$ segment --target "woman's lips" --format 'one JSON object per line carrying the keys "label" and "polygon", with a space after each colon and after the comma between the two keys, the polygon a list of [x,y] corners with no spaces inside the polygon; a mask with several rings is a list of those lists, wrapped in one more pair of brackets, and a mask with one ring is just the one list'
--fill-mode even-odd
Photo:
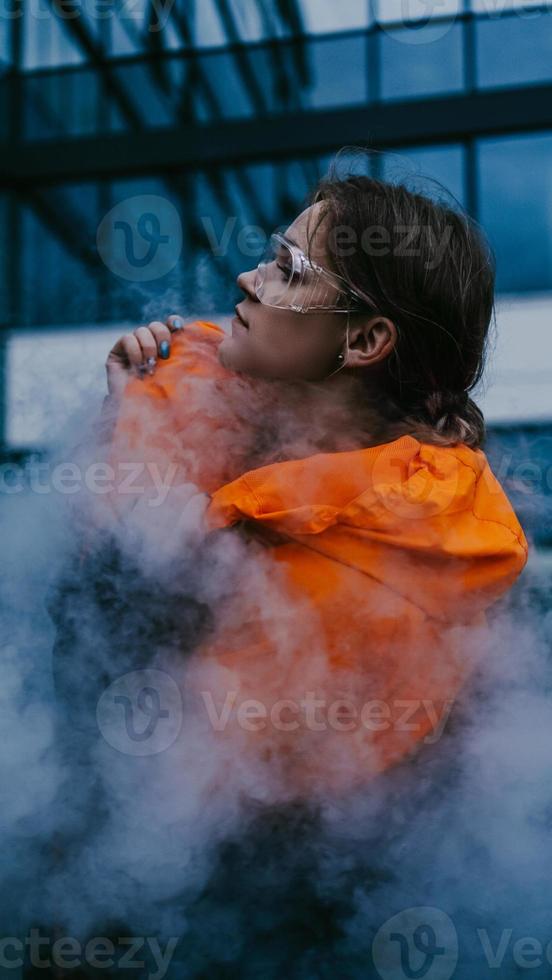
{"label": "woman's lips", "polygon": [[235,316],[231,321],[233,329],[234,328],[238,327],[242,330],[248,331],[248,328],[242,320],[237,316]]}
{"label": "woman's lips", "polygon": [[237,319],[240,323],[243,326],[247,329],[249,328],[247,323],[242,317],[240,313],[237,304],[235,307],[236,317],[233,319]]}

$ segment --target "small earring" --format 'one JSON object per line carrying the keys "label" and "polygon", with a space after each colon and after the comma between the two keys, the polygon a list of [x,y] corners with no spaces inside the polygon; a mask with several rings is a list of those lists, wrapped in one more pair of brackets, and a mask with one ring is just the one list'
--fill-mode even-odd
{"label": "small earring", "polygon": [[346,358],[344,353],[340,353],[336,359],[338,365],[326,378],[331,378],[343,368],[346,362]]}

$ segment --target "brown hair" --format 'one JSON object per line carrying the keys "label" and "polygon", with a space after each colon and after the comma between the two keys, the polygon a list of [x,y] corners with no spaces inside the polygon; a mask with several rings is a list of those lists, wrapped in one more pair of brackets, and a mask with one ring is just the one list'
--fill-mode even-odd
{"label": "brown hair", "polygon": [[319,181],[308,203],[324,202],[321,216],[330,215],[329,251],[336,270],[377,312],[393,321],[399,334],[395,348],[384,364],[384,412],[391,418],[404,420],[418,438],[443,444],[464,443],[475,448],[481,445],[486,434],[483,414],[468,394],[482,377],[489,329],[494,310],[495,256],[480,226],[459,205],[454,207],[408,189],[405,182],[390,182],[358,174],[338,175],[339,153],[326,177]]}

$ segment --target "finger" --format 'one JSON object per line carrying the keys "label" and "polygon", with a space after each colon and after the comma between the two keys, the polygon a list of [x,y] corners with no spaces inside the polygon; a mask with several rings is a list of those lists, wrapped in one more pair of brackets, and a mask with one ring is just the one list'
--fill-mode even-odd
{"label": "finger", "polygon": [[159,355],[163,359],[167,359],[170,353],[171,339],[171,334],[167,325],[159,321],[153,321],[147,326],[155,338]]}
{"label": "finger", "polygon": [[158,344],[164,340],[170,341],[171,335],[168,326],[160,321],[153,321],[148,324],[148,328],[155,338]]}
{"label": "finger", "polygon": [[167,324],[170,330],[174,332],[177,332],[183,329],[185,325],[183,319],[178,315],[172,315],[167,318]]}
{"label": "finger", "polygon": [[138,341],[142,351],[142,363],[149,369],[149,373],[152,374],[157,360],[157,341],[155,336],[148,327],[139,327],[134,331],[134,335]]}
{"label": "finger", "polygon": [[126,358],[130,367],[132,367],[138,370],[143,363],[143,356],[142,349],[138,340],[133,334],[128,334],[121,339],[120,344]]}
{"label": "finger", "polygon": [[123,360],[127,360],[127,355],[124,346],[125,335],[122,335],[113,346],[110,351],[108,357],[111,358],[119,358]]}

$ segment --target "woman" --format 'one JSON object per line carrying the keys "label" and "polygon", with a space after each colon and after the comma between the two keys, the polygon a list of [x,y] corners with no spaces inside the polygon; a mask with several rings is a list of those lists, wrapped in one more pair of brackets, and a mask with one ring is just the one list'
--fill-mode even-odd
{"label": "woman", "polygon": [[[361,176],[338,177],[333,173],[318,185],[307,208],[286,229],[273,235],[258,268],[238,275],[242,296],[229,335],[207,322],[185,324],[178,315],[140,328],[118,340],[107,360],[109,394],[104,411],[114,422],[108,457],[118,473],[134,465],[147,480],[137,491],[110,495],[119,527],[126,527],[143,568],[158,569],[188,547],[193,528],[211,557],[198,591],[214,618],[187,665],[185,684],[205,714],[226,765],[241,766],[247,788],[284,799],[342,793],[359,786],[441,736],[454,702],[489,641],[485,611],[510,588],[526,563],[528,542],[483,453],[484,419],[469,394],[481,377],[494,302],[494,258],[479,228],[463,213],[397,185]],[[166,498],[158,507],[160,475],[170,473]]]}

